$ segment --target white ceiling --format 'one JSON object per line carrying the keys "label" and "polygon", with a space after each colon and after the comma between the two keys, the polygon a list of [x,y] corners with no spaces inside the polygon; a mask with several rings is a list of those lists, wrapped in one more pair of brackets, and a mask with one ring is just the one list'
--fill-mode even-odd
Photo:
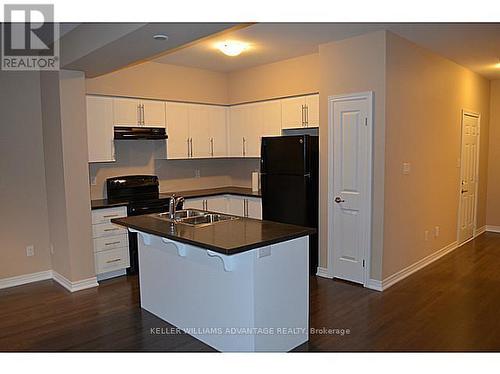
{"label": "white ceiling", "polygon": [[[500,23],[490,24],[419,24],[341,23],[259,23],[223,35],[205,39],[199,42],[164,55],[154,60],[156,62],[202,68],[222,72],[230,72],[307,54],[317,52],[320,44],[343,39],[369,32],[385,29],[395,33],[458,63],[490,79],[500,79],[500,69],[494,67],[500,57]],[[229,57],[224,55],[214,47],[214,43],[228,39],[241,40],[250,44],[250,48],[237,57]]]}

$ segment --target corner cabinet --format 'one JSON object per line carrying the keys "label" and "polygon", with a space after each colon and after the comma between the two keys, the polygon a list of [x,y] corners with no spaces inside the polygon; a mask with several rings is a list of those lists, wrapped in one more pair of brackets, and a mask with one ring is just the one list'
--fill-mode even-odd
{"label": "corner cabinet", "polygon": [[96,96],[86,96],[87,127],[88,155],[88,162],[115,162],[115,152],[113,136],[113,98]]}
{"label": "corner cabinet", "polygon": [[319,127],[319,95],[317,94],[281,99],[282,109],[281,124],[283,129],[310,127]]}

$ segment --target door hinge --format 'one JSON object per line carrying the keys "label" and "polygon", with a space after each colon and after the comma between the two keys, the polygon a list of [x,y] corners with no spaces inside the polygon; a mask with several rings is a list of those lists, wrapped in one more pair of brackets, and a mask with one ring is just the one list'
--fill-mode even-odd
{"label": "door hinge", "polygon": [[365,118],[365,126],[369,125],[368,124],[368,120],[366,116]]}

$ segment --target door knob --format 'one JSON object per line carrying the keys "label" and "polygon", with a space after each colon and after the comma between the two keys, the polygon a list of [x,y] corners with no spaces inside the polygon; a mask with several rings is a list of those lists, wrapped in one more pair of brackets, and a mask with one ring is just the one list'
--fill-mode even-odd
{"label": "door knob", "polygon": [[462,195],[463,193],[467,193],[468,191],[469,190],[464,190],[462,189],[461,191]]}
{"label": "door knob", "polygon": [[342,203],[346,201],[340,198],[342,197],[337,197],[334,199],[335,203]]}

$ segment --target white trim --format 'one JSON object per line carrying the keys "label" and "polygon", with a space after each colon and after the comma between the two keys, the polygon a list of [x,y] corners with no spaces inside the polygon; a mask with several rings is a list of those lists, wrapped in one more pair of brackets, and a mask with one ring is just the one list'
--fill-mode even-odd
{"label": "white trim", "polygon": [[485,230],[485,231],[490,232],[496,233],[500,233],[500,226],[486,225]]}
{"label": "white trim", "polygon": [[316,276],[322,277],[325,278],[333,279],[333,275],[328,269],[328,268],[318,266]]}
{"label": "white trim", "polygon": [[0,289],[8,288],[17,286],[21,285],[45,280],[52,279],[52,270],[43,271],[34,273],[27,274],[6,278],[0,280]]}
{"label": "white trim", "polygon": [[[464,244],[472,239],[477,236],[475,233],[477,229],[477,217],[479,185],[479,177],[480,147],[481,125],[481,116],[479,113],[463,109],[462,108],[461,119],[461,129],[460,152],[460,166],[459,185],[458,194],[459,202],[459,206],[457,220],[458,221],[457,228],[457,242],[460,244]],[[462,188],[462,161],[463,157],[462,153],[463,143],[463,132],[464,118],[466,115],[472,117],[476,117],[478,122],[477,145],[476,158],[478,167],[476,169],[475,181],[476,181],[475,189],[474,212],[474,221],[473,234],[472,238],[468,239],[461,243],[459,242],[460,238],[460,218],[462,206],[461,192]]]}
{"label": "white trim", "polygon": [[382,281],[373,279],[369,279],[368,284],[367,282],[366,288],[368,288],[377,291],[383,291],[383,286]]}
{"label": "white trim", "polygon": [[[475,230],[474,234],[474,238],[475,238],[487,231],[487,226],[485,225]],[[500,226],[499,229],[500,231]]]}
{"label": "white trim", "polygon": [[98,282],[116,277],[126,275],[126,269],[121,269],[113,271],[99,274],[96,276],[97,282]]}
{"label": "white trim", "polygon": [[74,292],[90,288],[97,287],[98,285],[96,277],[94,277],[73,282],[67,279],[67,278],[55,271],[52,271],[52,276],[54,280],[69,291]]}
{"label": "white trim", "polygon": [[418,261],[411,265],[399,271],[388,277],[383,280],[381,286],[381,290],[385,290],[400,281],[414,273],[418,271],[432,263],[459,247],[457,240],[441,249]]}
{"label": "white trim", "polygon": [[373,116],[374,96],[373,91],[368,91],[359,93],[335,95],[328,96],[328,159],[327,163],[328,177],[328,192],[327,190],[328,201],[327,210],[328,208],[327,240],[328,246],[327,250],[328,254],[328,259],[327,274],[334,274],[333,231],[331,227],[334,215],[333,210],[334,187],[333,176],[329,174],[333,168],[334,148],[332,110],[332,102],[348,100],[362,99],[366,99],[368,104],[368,122],[369,126],[368,141],[369,148],[368,153],[370,157],[369,164],[369,174],[367,179],[368,191],[366,198],[367,221],[365,223],[365,227],[367,238],[364,256],[365,264],[363,279],[363,286],[368,287],[370,280],[370,269],[371,259],[372,239],[371,235],[372,231],[372,213],[373,171],[373,136],[374,120]]}

